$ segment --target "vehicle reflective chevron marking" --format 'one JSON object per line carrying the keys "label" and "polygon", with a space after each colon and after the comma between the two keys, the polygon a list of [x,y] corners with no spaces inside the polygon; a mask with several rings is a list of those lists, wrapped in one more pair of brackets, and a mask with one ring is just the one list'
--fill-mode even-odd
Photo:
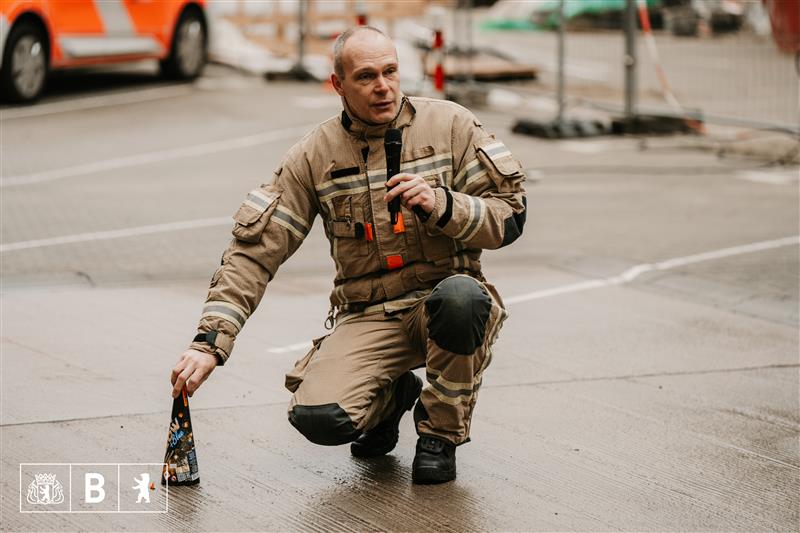
{"label": "vehicle reflective chevron marking", "polygon": [[6,17],[0,15],[0,65],[2,65],[2,61],[4,53],[4,48],[7,36],[10,28],[9,26],[9,22]]}
{"label": "vehicle reflective chevron marking", "polygon": [[163,49],[156,40],[150,37],[95,37],[63,37],[59,40],[62,49],[66,55],[72,58],[106,57],[147,54],[159,54]]}
{"label": "vehicle reflective chevron marking", "polygon": [[130,55],[161,54],[164,50],[157,40],[149,36],[138,35],[126,6],[121,0],[98,0],[93,3],[97,13],[102,21],[105,35],[100,36],[94,35],[88,36],[72,34],[60,36],[59,43],[65,55],[71,58],[109,57]]}
{"label": "vehicle reflective chevron marking", "polygon": [[136,34],[130,15],[123,1],[119,0],[95,0],[93,3],[103,23],[106,34],[110,36],[132,36]]}

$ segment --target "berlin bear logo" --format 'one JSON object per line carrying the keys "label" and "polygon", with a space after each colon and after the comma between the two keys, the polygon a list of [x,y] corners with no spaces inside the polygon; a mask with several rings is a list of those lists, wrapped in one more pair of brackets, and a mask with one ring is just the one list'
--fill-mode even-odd
{"label": "berlin bear logo", "polygon": [[27,502],[31,504],[44,505],[56,505],[62,503],[64,500],[63,486],[57,479],[55,474],[49,473],[37,473],[34,480],[28,485]]}
{"label": "berlin bear logo", "polygon": [[141,473],[141,479],[134,478],[135,484],[132,488],[139,491],[137,499],[137,504],[142,502],[142,500],[149,504],[150,502],[149,486],[150,484],[150,477],[148,473]]}

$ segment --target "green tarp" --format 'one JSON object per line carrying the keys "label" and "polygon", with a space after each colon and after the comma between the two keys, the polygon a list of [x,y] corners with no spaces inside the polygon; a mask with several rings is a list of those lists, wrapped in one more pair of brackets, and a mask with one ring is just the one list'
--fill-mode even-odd
{"label": "green tarp", "polygon": [[[525,12],[528,16],[524,18],[503,17],[499,18],[489,18],[481,24],[482,29],[493,30],[504,30],[508,29],[521,30],[554,29],[558,24],[558,14],[559,0],[529,0],[525,2],[513,2],[519,6],[525,4],[529,5],[530,9],[519,9],[520,13]],[[584,15],[596,15],[624,10],[626,6],[626,0],[564,0],[564,13],[566,21]],[[660,0],[646,0],[649,9],[660,5]]]}

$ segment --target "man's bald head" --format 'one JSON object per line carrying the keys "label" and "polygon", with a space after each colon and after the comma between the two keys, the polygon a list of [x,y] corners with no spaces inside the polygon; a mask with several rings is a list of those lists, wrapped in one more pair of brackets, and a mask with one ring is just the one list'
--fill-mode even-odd
{"label": "man's bald head", "polygon": [[397,52],[393,42],[380,31],[371,27],[357,27],[344,32],[337,40],[334,47],[334,72],[331,76],[331,82],[335,90],[342,98],[347,111],[351,116],[370,124],[385,124],[392,121],[400,110],[401,96]]}
{"label": "man's bald head", "polygon": [[380,30],[371,26],[357,26],[348,29],[338,36],[334,44],[333,52],[334,58],[334,73],[341,79],[345,78],[344,59],[345,45],[350,39],[354,37],[360,41],[371,41],[369,40],[387,41],[393,45],[392,41]]}

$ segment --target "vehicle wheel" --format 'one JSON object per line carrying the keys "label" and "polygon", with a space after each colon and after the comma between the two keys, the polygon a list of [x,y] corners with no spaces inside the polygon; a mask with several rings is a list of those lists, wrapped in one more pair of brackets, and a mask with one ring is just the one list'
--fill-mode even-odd
{"label": "vehicle wheel", "polygon": [[188,10],[181,15],[176,28],[169,57],[160,63],[162,75],[170,79],[191,80],[197,78],[202,72],[206,62],[207,46],[206,28],[200,14],[193,10]]}
{"label": "vehicle wheel", "polygon": [[4,99],[14,102],[22,102],[27,103],[35,101],[44,91],[49,66],[47,41],[42,29],[36,25],[28,22],[21,22],[13,27],[4,49],[2,69],[0,76]]}

